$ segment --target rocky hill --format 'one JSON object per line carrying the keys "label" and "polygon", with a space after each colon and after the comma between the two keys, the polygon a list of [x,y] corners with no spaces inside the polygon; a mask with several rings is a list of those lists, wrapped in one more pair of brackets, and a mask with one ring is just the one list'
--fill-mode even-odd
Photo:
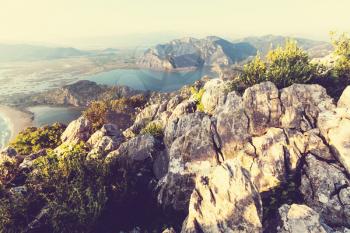
{"label": "rocky hill", "polygon": [[326,56],[330,54],[333,49],[332,44],[322,41],[318,41],[302,38],[298,38],[282,36],[270,35],[258,37],[248,37],[241,39],[236,40],[233,42],[243,42],[251,44],[253,46],[264,56],[270,51],[268,50],[274,49],[279,46],[284,46],[286,39],[291,39],[296,40],[299,46],[309,53],[311,58],[318,58]]}
{"label": "rocky hill", "polygon": [[[295,84],[279,91],[272,82],[266,82],[247,88],[242,95],[232,90],[229,81],[213,79],[194,87],[203,95],[182,93],[166,98],[157,98],[138,114],[133,125],[122,133],[116,126],[108,124],[96,132],[91,131],[91,121],[82,117],[70,124],[61,136],[62,144],[55,149],[58,156],[67,156],[63,151],[81,141],[89,148],[85,160],[107,165],[109,173],[106,183],[108,192],[107,205],[101,210],[94,203],[94,221],[87,220],[85,224],[92,224],[94,232],[143,232],[150,231],[171,233],[258,232],[300,233],[305,232],[350,232],[350,152],[349,148],[350,134],[350,86],[345,90],[337,104],[328,96],[325,89],[318,85],[307,85]],[[46,154],[19,155],[12,147],[2,151],[2,158],[15,158],[18,162],[18,172],[5,186],[5,193],[10,200],[22,201],[31,198],[28,183],[33,172],[38,171],[34,165],[36,160]],[[43,232],[53,226],[47,224],[52,217],[52,207],[41,200],[26,221],[26,232]],[[103,172],[94,179],[94,189],[89,189],[89,198],[93,198],[95,189]],[[57,212],[64,208],[64,200],[54,212],[56,221],[60,216]],[[77,207],[71,206],[63,217],[72,210],[81,210]],[[104,200],[99,192],[97,200]],[[38,188],[37,192],[50,192]],[[69,178],[74,180],[76,173]]]}
{"label": "rocky hill", "polygon": [[137,61],[137,65],[144,68],[159,70],[169,70],[180,69],[199,68],[204,66],[225,67],[235,64],[243,63],[253,56],[259,51],[263,57],[271,50],[284,45],[287,39],[292,39],[296,40],[299,46],[309,53],[311,58],[321,58],[327,56],[332,52],[333,48],[331,44],[327,42],[311,40],[302,38],[291,38],[283,36],[267,35],[259,37],[248,37],[235,40],[231,42],[215,36],[210,36],[203,39],[189,38],[185,38],[174,40],[166,44],[160,44],[147,50]]}
{"label": "rocky hill", "polygon": [[129,97],[143,92],[137,91],[125,86],[118,86],[112,87],[104,85],[99,85],[91,81],[83,80],[75,83],[63,86],[63,87],[41,93],[32,95],[22,102],[28,105],[66,105],[78,107],[86,107],[91,101],[100,100],[106,98],[114,98]]}
{"label": "rocky hill", "polygon": [[256,54],[256,49],[249,44],[244,42],[238,43],[233,43],[218,37],[207,37],[203,39],[187,38],[174,40],[166,44],[158,45],[148,50],[138,59],[137,64],[141,67],[159,70],[167,70],[189,68],[198,68],[203,66],[226,65],[230,65],[244,60]]}

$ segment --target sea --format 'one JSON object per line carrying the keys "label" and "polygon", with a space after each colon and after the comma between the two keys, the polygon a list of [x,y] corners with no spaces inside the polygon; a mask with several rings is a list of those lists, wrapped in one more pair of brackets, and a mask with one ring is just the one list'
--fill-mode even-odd
{"label": "sea", "polygon": [[4,147],[8,142],[11,136],[11,130],[9,126],[9,123],[1,114],[0,112],[0,149]]}

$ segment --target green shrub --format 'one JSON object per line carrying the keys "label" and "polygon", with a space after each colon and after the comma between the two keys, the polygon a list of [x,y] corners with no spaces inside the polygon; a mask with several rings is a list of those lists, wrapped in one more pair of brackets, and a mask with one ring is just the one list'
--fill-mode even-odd
{"label": "green shrub", "polygon": [[254,59],[243,67],[243,72],[242,79],[245,84],[249,86],[262,82],[267,80],[266,73],[267,68],[265,63],[261,60],[260,55],[259,53]]}
{"label": "green shrub", "polygon": [[284,48],[280,47],[276,49],[269,52],[267,58],[268,68],[266,74],[267,80],[271,81],[276,84],[276,86],[280,88],[289,86],[295,83],[305,83],[309,82],[312,78],[315,70],[315,66],[311,64],[307,53],[302,49],[298,47],[296,41],[288,40]]}
{"label": "green shrub", "polygon": [[91,102],[88,108],[83,112],[83,116],[87,119],[92,123],[92,130],[95,131],[101,128],[107,121],[107,117],[109,106],[108,107],[108,102],[104,101],[95,101]]}
{"label": "green shrub", "polygon": [[18,169],[17,168],[17,160],[13,158],[11,158],[7,156],[0,156],[0,185],[6,184],[9,181],[14,177]]}
{"label": "green shrub", "polygon": [[94,161],[86,161],[87,152],[82,144],[80,144],[59,154],[49,150],[46,156],[40,157],[34,161],[33,170],[29,175],[25,183],[27,190],[25,196],[16,198],[16,201],[10,201],[8,196],[0,198],[0,215],[2,220],[0,220],[0,232],[23,232],[27,225],[44,209],[47,213],[42,231],[62,233],[69,232],[90,232],[94,223],[100,215],[105,205],[107,199],[105,188],[105,184],[106,170],[102,162]]}
{"label": "green shrub", "polygon": [[315,66],[311,64],[307,53],[302,49],[298,47],[296,42],[288,39],[284,47],[279,47],[269,52],[264,63],[260,58],[259,53],[251,62],[244,66],[242,77],[243,81],[250,86],[265,81],[271,81],[279,88],[287,87],[295,83],[308,83],[313,78],[315,71]]}
{"label": "green shrub", "polygon": [[26,155],[37,152],[42,149],[52,149],[56,147],[61,144],[60,138],[62,134],[66,127],[60,123],[56,123],[50,126],[46,126],[39,128],[34,127],[30,127],[18,134],[14,141],[10,143],[10,146],[16,149],[17,153],[21,154]]}
{"label": "green shrub", "polygon": [[204,112],[204,107],[201,100],[202,100],[202,97],[205,91],[204,88],[199,89],[198,91],[193,87],[190,88],[192,96],[197,103],[197,110],[203,112]]}
{"label": "green shrub", "polygon": [[160,123],[154,122],[150,122],[146,127],[142,129],[140,133],[143,134],[150,134],[155,137],[163,137],[163,127]]}

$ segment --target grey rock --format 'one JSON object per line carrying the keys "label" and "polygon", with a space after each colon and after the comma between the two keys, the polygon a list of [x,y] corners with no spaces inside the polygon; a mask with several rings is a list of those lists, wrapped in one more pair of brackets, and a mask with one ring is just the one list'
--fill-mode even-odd
{"label": "grey rock", "polygon": [[63,143],[68,144],[74,144],[80,141],[86,141],[90,138],[92,129],[92,125],[88,120],[83,117],[81,117],[76,120],[71,122],[61,136],[61,139]]}
{"label": "grey rock", "polygon": [[313,155],[308,155],[305,160],[305,164],[303,168],[300,190],[303,195],[307,205],[319,213],[328,225],[333,226],[341,226],[350,227],[350,190],[349,181],[343,171],[335,164],[330,164],[326,162],[318,160]]}
{"label": "grey rock", "polygon": [[244,110],[249,120],[250,133],[253,135],[260,135],[264,134],[269,127],[280,127],[280,117],[282,113],[281,106],[281,102],[279,98],[279,91],[273,83],[269,82],[264,82],[253,86],[246,89],[243,96],[243,102]]}
{"label": "grey rock", "polygon": [[208,173],[197,176],[195,188],[191,196],[189,207],[189,214],[182,227],[182,233],[213,233],[236,232],[262,232],[262,205],[259,193],[257,189],[252,182],[248,172],[241,168],[240,164],[232,160],[224,163],[214,168]]}
{"label": "grey rock", "polygon": [[350,176],[350,129],[350,108],[338,108],[332,111],[326,111],[319,114],[318,120],[317,124],[323,137],[331,147],[332,151],[334,155],[344,167]]}
{"label": "grey rock", "polygon": [[291,204],[293,205],[284,205],[278,209],[280,221],[279,226],[277,229],[277,233],[327,233],[327,231],[321,222],[319,214],[307,206],[303,205]]}
{"label": "grey rock", "polygon": [[176,210],[186,210],[191,193],[194,186],[194,180],[197,175],[207,172],[212,166],[217,164],[218,155],[213,142],[211,131],[211,121],[209,117],[203,113],[196,112],[194,113],[182,116],[178,121],[173,121],[167,125],[165,132],[164,140],[166,145],[169,157],[169,161],[168,174],[159,181],[158,186],[159,190],[158,201],[162,206],[170,207]]}
{"label": "grey rock", "polygon": [[333,101],[327,94],[326,89],[318,85],[311,85],[293,84],[292,86],[282,89],[280,96],[281,101],[283,110],[283,114],[281,118],[281,124],[283,128],[290,128],[297,129],[303,131],[307,131],[311,129],[316,127],[317,118],[319,113],[327,110],[331,110],[335,108]]}
{"label": "grey rock", "polygon": [[337,107],[340,108],[350,108],[350,86],[347,86],[343,92],[339,100],[338,99]]}

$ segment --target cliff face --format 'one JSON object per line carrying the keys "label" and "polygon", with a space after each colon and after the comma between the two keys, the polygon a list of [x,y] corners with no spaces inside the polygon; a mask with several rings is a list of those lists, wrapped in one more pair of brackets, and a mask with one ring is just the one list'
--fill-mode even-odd
{"label": "cliff face", "polygon": [[[187,218],[180,217],[182,223],[175,226],[177,232],[187,233],[232,232],[347,232],[350,227],[350,171],[349,162],[350,120],[349,86],[345,91],[337,104],[327,94],[325,89],[318,85],[303,85],[295,84],[279,91],[274,84],[267,82],[250,87],[241,95],[231,90],[229,81],[213,79],[200,86],[204,91],[200,99],[183,93],[156,101],[144,109],[137,115],[134,125],[122,133],[118,132],[112,125],[106,125],[98,132],[91,132],[89,122],[82,118],[72,122],[62,136],[63,144],[57,150],[80,141],[86,141],[91,151],[87,159],[98,159],[102,163],[106,163],[113,172],[116,184],[130,181],[128,189],[133,191],[131,196],[148,201],[138,202],[134,214],[145,211],[143,218],[149,218],[148,202],[160,207],[161,215],[173,214]],[[162,134],[141,131],[151,124],[157,125]],[[14,157],[13,153],[6,155],[6,150],[2,156]],[[172,228],[164,232],[175,232]],[[118,219],[114,220],[118,227]]]}
{"label": "cliff face", "polygon": [[256,49],[248,43],[233,43],[217,37],[208,37],[203,39],[185,38],[171,41],[167,44],[158,45],[155,47],[146,51],[142,57],[138,59],[137,63],[140,67],[163,70],[165,69],[196,68],[204,66],[225,65],[230,65],[244,60],[250,56],[254,56],[256,53]]}

